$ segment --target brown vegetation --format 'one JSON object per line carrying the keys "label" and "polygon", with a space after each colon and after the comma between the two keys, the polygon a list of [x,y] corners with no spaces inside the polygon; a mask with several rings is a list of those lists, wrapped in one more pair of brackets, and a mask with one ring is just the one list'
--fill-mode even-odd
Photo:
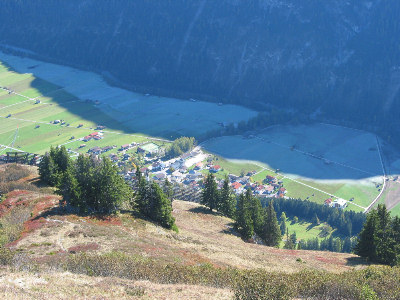
{"label": "brown vegetation", "polygon": [[[71,215],[58,206],[60,197],[50,194],[42,194],[32,191],[11,191],[0,205],[0,221],[11,231],[1,235],[10,250],[0,247],[0,263],[12,269],[3,269],[11,281],[0,280],[0,298],[78,298],[84,295],[92,297],[113,298],[145,297],[155,299],[164,297],[173,298],[226,299],[235,295],[237,299],[266,299],[315,298],[338,299],[344,298],[353,299],[398,299],[400,295],[400,273],[398,268],[380,267],[368,267],[355,255],[339,253],[279,249],[243,242],[232,227],[232,220],[215,214],[198,204],[181,201],[173,201],[173,214],[180,229],[179,234],[162,228],[126,212],[110,217]],[[39,283],[36,275],[20,272],[21,269],[35,271],[46,283]],[[80,280],[91,283],[85,289],[79,284]],[[79,275],[69,275],[69,280],[64,280],[68,271]],[[35,289],[28,282],[38,282]],[[51,276],[48,270],[56,270]],[[113,288],[107,290],[107,285]]]}

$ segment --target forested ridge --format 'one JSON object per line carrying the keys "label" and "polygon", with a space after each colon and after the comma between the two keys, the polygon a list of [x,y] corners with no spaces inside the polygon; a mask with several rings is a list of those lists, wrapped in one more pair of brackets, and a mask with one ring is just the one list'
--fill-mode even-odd
{"label": "forested ridge", "polygon": [[400,5],[399,1],[296,1],[292,0],[278,1],[211,0],[113,1],[46,1],[2,0],[0,14],[0,42],[3,50],[17,52],[15,47],[27,49],[41,58],[97,71],[138,90],[181,97],[198,97],[205,100],[241,104],[263,112],[270,105],[296,112],[311,114],[319,110],[319,118],[349,121],[376,129],[387,139],[398,139],[394,126],[398,123],[400,78],[399,25]]}

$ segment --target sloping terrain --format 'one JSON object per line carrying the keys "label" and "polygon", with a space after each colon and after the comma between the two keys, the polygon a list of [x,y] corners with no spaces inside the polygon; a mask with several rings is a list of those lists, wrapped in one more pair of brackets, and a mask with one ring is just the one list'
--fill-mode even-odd
{"label": "sloping terrain", "polygon": [[361,261],[355,256],[350,254],[310,251],[288,250],[278,249],[255,244],[246,243],[241,240],[232,228],[232,220],[209,212],[203,206],[193,203],[175,200],[173,204],[175,218],[180,231],[179,234],[166,230],[149,222],[134,217],[128,212],[112,217],[102,218],[98,217],[85,217],[67,214],[56,205],[58,196],[33,194],[32,192],[15,191],[10,193],[8,198],[0,206],[9,208],[9,213],[18,212],[18,207],[32,207],[31,217],[23,223],[22,237],[7,246],[20,253],[24,253],[38,260],[61,259],[69,254],[86,252],[97,253],[122,252],[126,254],[138,257],[146,257],[162,263],[176,263],[186,265],[210,264],[219,267],[234,267],[245,269],[262,268],[269,271],[277,271],[294,272],[304,269],[326,270],[334,272],[340,272],[360,266]]}
{"label": "sloping terrain", "polygon": [[[400,293],[397,268],[367,266],[360,258],[352,254],[278,249],[242,241],[232,228],[232,220],[212,213],[202,205],[177,200],[173,201],[173,212],[180,233],[168,231],[148,221],[139,218],[129,210],[124,210],[119,214],[107,217],[97,216],[79,216],[66,211],[59,196],[53,194],[52,189],[40,186],[35,169],[31,168],[28,173],[16,165],[0,166],[8,174],[3,181],[3,189],[14,188],[11,192],[4,194],[0,203],[0,297],[10,299],[31,299],[44,298],[67,299],[74,298],[81,299],[92,298],[113,299],[117,298],[164,299],[230,299],[234,296],[246,295],[253,290],[256,295],[265,294],[272,299],[302,298],[323,293],[323,299],[336,295],[341,298],[351,292],[353,299],[363,299],[371,292],[394,300]],[[8,180],[12,178],[21,189],[17,189]],[[301,285],[304,280],[308,281],[309,287]]]}
{"label": "sloping terrain", "polygon": [[68,272],[53,272],[36,274],[27,272],[12,272],[6,269],[0,269],[0,297],[3,299],[231,299],[233,293],[227,289],[207,287],[203,286],[179,284],[158,284],[147,281],[135,281],[109,277],[97,277],[73,274]]}
{"label": "sloping terrain", "polygon": [[202,95],[216,102],[239,103],[261,110],[271,103],[309,113],[316,111],[325,113],[324,118],[355,120],[378,126],[388,120],[398,122],[395,117],[399,107],[399,66],[398,43],[395,37],[399,35],[398,18],[400,7],[399,2],[394,0],[332,1],[263,0],[255,1],[238,0],[148,1],[144,0],[115,2],[94,0],[83,1],[2,1],[0,35],[2,48],[15,53],[21,53],[97,71],[115,82],[122,81],[128,86],[155,94],[160,93],[188,98]]}

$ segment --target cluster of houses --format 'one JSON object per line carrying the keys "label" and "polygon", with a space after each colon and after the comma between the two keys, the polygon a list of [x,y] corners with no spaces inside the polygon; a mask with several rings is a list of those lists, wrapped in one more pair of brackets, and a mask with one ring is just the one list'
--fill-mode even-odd
{"label": "cluster of houses", "polygon": [[[93,147],[88,150],[87,153],[93,154],[95,155],[99,155],[103,153],[107,152],[117,147],[114,144],[113,146],[97,147]],[[81,145],[81,147],[83,146],[85,145]]]}
{"label": "cluster of houses", "polygon": [[[217,173],[223,170],[220,165],[211,163],[204,163],[208,156],[199,149],[194,150],[184,154],[177,158],[166,161],[162,161],[159,157],[152,160],[146,160],[151,163],[139,170],[149,179],[162,182],[166,179],[173,183],[185,185],[195,190],[200,190],[203,186],[204,170],[213,173]],[[286,190],[283,186],[283,182],[279,181],[273,176],[267,176],[262,184],[254,182],[249,179],[257,172],[253,171],[241,176],[237,176],[229,173],[228,177],[231,186],[235,193],[239,194],[243,192],[247,189],[251,189],[254,195],[261,197],[285,197]],[[128,180],[134,179],[135,175],[134,171],[130,171],[125,174],[125,178]],[[223,179],[216,179],[218,187],[222,189],[223,183]]]}
{"label": "cluster of houses", "polygon": [[239,194],[243,192],[247,189],[251,189],[254,195],[261,197],[280,197],[278,198],[284,197],[287,191],[283,186],[283,182],[279,181],[273,176],[267,175],[263,182],[264,183],[253,182],[252,183],[250,179],[252,175],[254,175],[255,171],[250,172],[245,176],[237,176],[230,173],[228,177],[231,183],[231,185],[235,193]]}
{"label": "cluster of houses", "polygon": [[85,142],[87,142],[93,139],[94,140],[99,140],[103,138],[103,133],[101,132],[94,132],[86,136],[82,139]]}
{"label": "cluster of houses", "polygon": [[348,205],[346,200],[339,198],[334,200],[331,198],[329,198],[324,201],[324,205],[331,207],[342,209],[346,208],[347,206]]}
{"label": "cluster of houses", "polygon": [[[147,176],[147,178],[162,182],[166,179],[173,183],[188,185],[195,189],[200,189],[202,184],[203,174],[201,171],[203,167],[202,161],[208,156],[201,151],[197,150],[192,151],[184,154],[177,158],[166,161],[162,161],[160,157],[157,154],[150,157],[144,157],[146,166],[141,168],[140,171]],[[135,175],[134,172],[128,172],[124,175],[126,179],[133,179]],[[139,146],[137,152],[141,151]]]}

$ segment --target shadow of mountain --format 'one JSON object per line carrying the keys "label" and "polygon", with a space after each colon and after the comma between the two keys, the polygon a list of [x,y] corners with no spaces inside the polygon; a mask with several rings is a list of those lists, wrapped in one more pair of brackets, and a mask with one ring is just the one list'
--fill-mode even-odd
{"label": "shadow of mountain", "polygon": [[[49,98],[57,104],[68,111],[72,116],[77,116],[81,119],[85,128],[85,120],[100,125],[106,126],[107,130],[120,130],[129,133],[134,133],[131,129],[120,122],[112,118],[108,115],[98,108],[94,99],[80,99],[65,90],[64,87],[54,84],[37,77],[34,74],[34,78],[29,84],[23,80],[8,84],[3,84],[0,80],[0,86],[4,87],[4,86],[13,92],[18,93],[24,92],[26,90],[31,88],[36,89],[41,96],[36,98],[40,99],[44,97]],[[14,72],[19,74],[23,74],[4,61],[0,61],[2,65],[6,67],[8,71]],[[30,70],[33,71],[36,66],[32,66]],[[42,121],[40,120],[30,120],[33,121]],[[69,120],[64,120],[68,123]]]}

